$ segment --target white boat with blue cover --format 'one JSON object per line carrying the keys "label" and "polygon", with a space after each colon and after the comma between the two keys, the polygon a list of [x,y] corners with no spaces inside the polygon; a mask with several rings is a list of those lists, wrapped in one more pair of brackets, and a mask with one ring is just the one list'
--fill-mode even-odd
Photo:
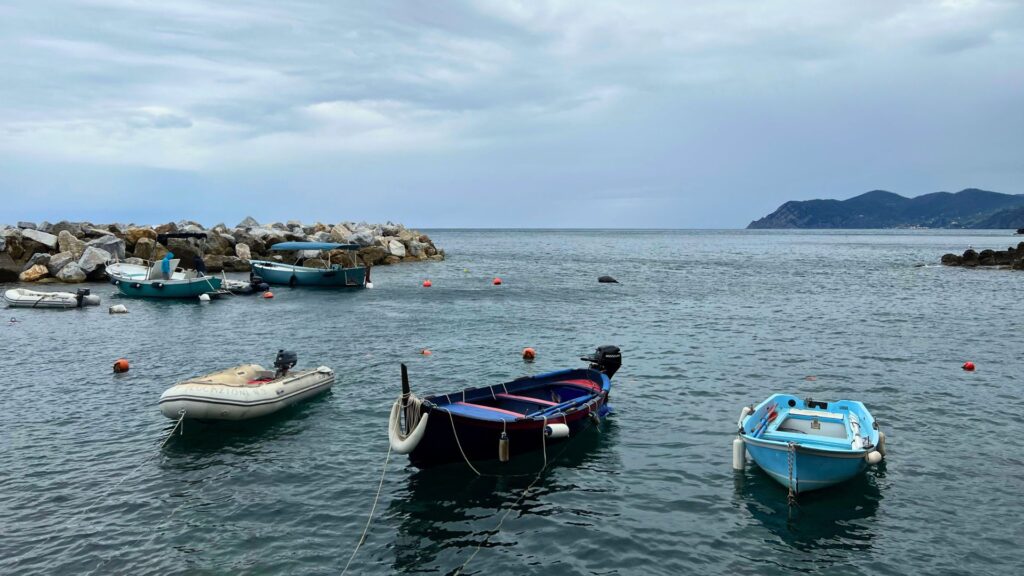
{"label": "white boat with blue cover", "polygon": [[[320,242],[284,242],[271,245],[270,250],[281,252],[296,252],[298,257],[294,264],[261,260],[251,260],[252,274],[269,284],[296,286],[343,287],[356,288],[372,288],[369,266],[344,267],[338,264],[331,264],[329,256],[324,253],[334,250],[347,250],[355,252],[360,248],[358,245]],[[321,267],[303,266],[298,263],[304,260],[304,252],[317,251],[325,265]]]}
{"label": "white boat with blue cover", "polygon": [[850,400],[819,402],[786,394],[774,394],[756,407],[744,407],[738,420],[739,436],[734,449],[734,467],[742,467],[742,451],[744,447],[758,466],[774,479],[794,493],[808,492],[841,483],[864,471],[870,465],[879,463],[885,455],[884,435],[878,428],[877,423],[863,403]]}

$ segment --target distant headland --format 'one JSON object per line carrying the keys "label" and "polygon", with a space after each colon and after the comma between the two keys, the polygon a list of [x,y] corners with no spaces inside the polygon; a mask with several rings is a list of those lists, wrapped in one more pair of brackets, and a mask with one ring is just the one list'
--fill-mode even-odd
{"label": "distant headland", "polygon": [[747,229],[869,229],[902,228],[1013,229],[1024,227],[1024,194],[1013,195],[971,188],[954,193],[937,192],[909,198],[883,190],[875,190],[844,200],[828,200],[788,201],[771,214],[748,224]]}
{"label": "distant headland", "polygon": [[[261,224],[250,216],[234,227],[218,224],[208,229],[194,221],[169,222],[155,226],[128,224],[94,224],[87,222],[19,222],[13,226],[0,225],[0,282],[59,282],[70,283],[105,279],[105,262],[114,259],[132,261],[157,261],[172,251],[184,267],[191,267],[195,256],[201,256],[209,272],[233,271],[242,272],[250,270],[249,260],[255,258],[282,260],[282,256],[272,254],[269,249],[275,244],[288,241],[305,241],[359,245],[358,256],[362,262],[370,265],[391,264],[407,261],[444,260],[444,251],[437,248],[427,235],[395,223],[375,224],[345,222],[334,224],[304,224],[296,220]],[[333,250],[328,253],[332,262],[351,266],[352,251]],[[192,233],[203,238],[169,238],[162,236],[182,232]]]}

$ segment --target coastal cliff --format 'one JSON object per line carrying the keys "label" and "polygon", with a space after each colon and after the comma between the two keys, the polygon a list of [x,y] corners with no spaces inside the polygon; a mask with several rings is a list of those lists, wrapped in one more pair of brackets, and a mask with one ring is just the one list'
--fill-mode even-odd
{"label": "coastal cliff", "polygon": [[786,202],[772,213],[749,224],[747,229],[792,229],[796,228],[833,229],[932,228],[971,228],[975,229],[1016,228],[1024,226],[1024,194],[1012,195],[971,188],[954,193],[938,192],[910,198],[882,190],[874,190],[846,200],[815,200]]}
{"label": "coastal cliff", "polygon": [[[438,249],[428,236],[399,224],[374,224],[345,222],[331,225],[318,222],[310,225],[295,221],[261,224],[249,216],[233,228],[220,223],[208,229],[194,221],[181,221],[152,226],[61,221],[55,224],[47,223],[19,222],[14,226],[0,226],[0,282],[56,282],[71,283],[106,279],[105,264],[110,259],[155,261],[172,251],[182,267],[191,268],[194,256],[202,256],[209,272],[249,272],[251,259],[283,260],[282,255],[269,252],[272,245],[288,241],[308,241],[357,244],[359,260],[372,265],[387,265],[401,262],[444,259],[444,250]],[[330,262],[350,266],[354,264],[351,251],[336,250],[329,253]],[[207,238],[170,238],[165,245],[158,242],[158,235],[178,232],[205,233]]]}

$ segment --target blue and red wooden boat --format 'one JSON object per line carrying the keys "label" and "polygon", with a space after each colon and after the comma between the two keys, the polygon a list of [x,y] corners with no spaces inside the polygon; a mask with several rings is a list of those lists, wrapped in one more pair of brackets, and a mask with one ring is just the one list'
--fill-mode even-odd
{"label": "blue and red wooden boat", "polygon": [[581,359],[590,363],[588,368],[564,370],[515,380],[510,382],[418,399],[410,392],[406,367],[402,366],[403,392],[392,408],[389,424],[389,437],[393,451],[408,455],[412,464],[421,468],[462,461],[494,460],[507,461],[513,456],[541,449],[545,446],[575,436],[588,425],[599,421],[611,411],[608,401],[612,377],[621,365],[621,353],[616,346],[602,346],[593,354]]}

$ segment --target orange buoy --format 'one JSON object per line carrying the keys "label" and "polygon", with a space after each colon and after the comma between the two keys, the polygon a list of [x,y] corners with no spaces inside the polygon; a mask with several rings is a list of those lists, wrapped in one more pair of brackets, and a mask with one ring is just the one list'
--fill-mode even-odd
{"label": "orange buoy", "polygon": [[493,285],[497,286],[502,285],[502,281],[500,277],[495,277],[492,282]]}
{"label": "orange buoy", "polygon": [[113,367],[114,373],[124,373],[129,371],[129,361],[124,358],[120,358],[114,362]]}
{"label": "orange buoy", "polygon": [[962,365],[962,369],[966,371],[974,371],[975,369],[975,365],[972,361],[967,361]]}
{"label": "orange buoy", "polygon": [[263,298],[268,299],[272,299],[274,296],[274,294],[270,291],[269,290],[263,293]]}
{"label": "orange buoy", "polygon": [[432,354],[432,352],[428,349],[422,349],[420,353],[424,356],[431,356]]}
{"label": "orange buoy", "polygon": [[422,284],[423,287],[428,288],[432,286],[432,282],[428,279],[426,280],[424,280]]}
{"label": "orange buoy", "polygon": [[535,359],[536,353],[534,349],[529,347],[523,349],[522,356],[525,361],[532,361]]}

